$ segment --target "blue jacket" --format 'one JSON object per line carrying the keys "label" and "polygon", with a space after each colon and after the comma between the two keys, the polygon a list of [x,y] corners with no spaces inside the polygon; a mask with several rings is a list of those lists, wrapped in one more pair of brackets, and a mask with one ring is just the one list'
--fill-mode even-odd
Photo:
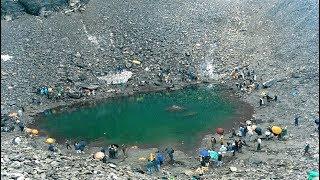
{"label": "blue jacket", "polygon": [[164,161],[164,157],[162,153],[157,153],[156,156],[156,163],[161,165],[161,163],[162,165]]}

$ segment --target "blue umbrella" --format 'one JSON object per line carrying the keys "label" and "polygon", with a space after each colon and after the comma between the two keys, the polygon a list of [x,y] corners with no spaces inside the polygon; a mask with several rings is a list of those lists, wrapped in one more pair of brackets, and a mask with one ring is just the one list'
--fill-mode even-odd
{"label": "blue umbrella", "polygon": [[209,156],[208,150],[204,149],[200,151],[200,156],[204,157]]}

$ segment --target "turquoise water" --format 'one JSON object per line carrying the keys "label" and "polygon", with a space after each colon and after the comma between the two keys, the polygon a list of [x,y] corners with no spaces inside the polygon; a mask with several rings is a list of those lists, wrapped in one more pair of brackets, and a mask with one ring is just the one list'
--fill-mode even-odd
{"label": "turquoise water", "polygon": [[[93,106],[77,108],[71,112],[65,111],[42,116],[36,121],[39,128],[47,134],[59,140],[65,139],[74,140],[84,139],[90,142],[95,143],[106,144],[110,143],[147,146],[174,144],[180,144],[186,148],[193,147],[200,142],[199,140],[204,133],[213,132],[218,127],[224,127],[228,124],[232,124],[232,118],[235,113],[236,103],[227,98],[222,98],[222,91],[203,87],[201,88],[188,88],[181,90],[170,92],[156,92],[125,97],[112,98],[103,103],[99,103]],[[173,109],[172,105],[178,107]]]}

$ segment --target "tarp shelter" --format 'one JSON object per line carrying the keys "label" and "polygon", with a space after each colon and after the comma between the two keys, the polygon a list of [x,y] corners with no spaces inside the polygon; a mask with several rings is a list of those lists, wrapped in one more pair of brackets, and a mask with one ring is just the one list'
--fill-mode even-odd
{"label": "tarp shelter", "polygon": [[210,149],[208,152],[211,159],[216,160],[218,159],[218,154],[219,156],[218,152],[214,151],[210,151]]}
{"label": "tarp shelter", "polygon": [[279,135],[282,131],[282,129],[278,126],[273,126],[271,129],[274,134]]}

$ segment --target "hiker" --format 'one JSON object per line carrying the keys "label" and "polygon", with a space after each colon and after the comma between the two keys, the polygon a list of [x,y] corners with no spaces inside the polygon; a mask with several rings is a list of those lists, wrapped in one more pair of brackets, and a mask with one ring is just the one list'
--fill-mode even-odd
{"label": "hiker", "polygon": [[161,154],[159,150],[158,152],[157,150],[155,159],[156,165],[156,170],[159,171],[160,171],[160,168],[161,166],[164,162],[164,157],[162,153]]}
{"label": "hiker", "polygon": [[210,156],[202,156],[200,157],[201,161],[201,166],[206,167],[210,166],[209,165],[210,160]]}
{"label": "hiker", "polygon": [[315,123],[318,127],[317,131],[318,130],[319,132],[319,116],[317,120],[316,118],[314,122],[315,122]]}
{"label": "hiker", "polygon": [[257,140],[258,145],[257,143],[257,151],[260,151],[261,149],[261,139],[259,137]]}
{"label": "hiker", "polygon": [[256,132],[258,136],[261,136],[262,134],[262,129],[260,127],[256,127],[254,131]]}
{"label": "hiker", "polygon": [[66,140],[65,145],[66,143],[66,148],[69,149],[69,148],[72,149],[71,144],[70,146],[69,140]]}
{"label": "hiker", "polygon": [[52,152],[56,152],[56,150],[53,144],[50,144],[48,148],[48,150]]}
{"label": "hiker", "polygon": [[269,140],[270,140],[271,136],[271,132],[268,130],[266,130],[265,133],[266,139]]}
{"label": "hiker", "polygon": [[239,136],[242,137],[244,136],[244,128],[241,126],[240,125],[239,132]]}
{"label": "hiker", "polygon": [[124,156],[125,158],[126,156],[126,148],[127,148],[125,144],[122,144],[121,147],[122,152]]}
{"label": "hiker", "polygon": [[21,122],[23,121],[19,121],[18,125],[20,129],[21,132],[23,132],[25,127],[23,123]]}
{"label": "hiker", "polygon": [[232,128],[232,132],[231,137],[232,138],[236,136],[236,133],[235,128]]}
{"label": "hiker", "polygon": [[227,142],[227,151],[232,151],[232,146],[230,142]]}
{"label": "hiker", "polygon": [[173,155],[174,151],[171,147],[167,148],[165,150],[169,156],[170,160],[171,163],[174,164],[174,159]]}
{"label": "hiker", "polygon": [[109,157],[113,159],[117,158],[116,157],[117,149],[115,145],[113,144],[109,146]]}
{"label": "hiker", "polygon": [[304,150],[304,156],[308,154],[309,156],[310,154],[309,149],[310,151],[310,146],[309,142],[306,142],[306,144]]}
{"label": "hiker", "polygon": [[284,138],[287,134],[287,126],[285,126],[282,131],[279,135],[279,140],[284,140]]}
{"label": "hiker", "polygon": [[245,144],[246,143],[241,141],[243,140],[240,140],[236,141],[238,145],[238,152],[241,153],[242,151],[243,144],[244,146]]}
{"label": "hiker", "polygon": [[240,87],[239,83],[234,84],[236,85],[238,91],[240,88]]}
{"label": "hiker", "polygon": [[222,144],[219,150],[222,154],[225,154],[227,150],[227,148]]}
{"label": "hiker", "polygon": [[86,142],[83,140],[82,140],[78,143],[79,147],[79,150],[82,152],[84,152],[84,149],[86,145]]}
{"label": "hiker", "polygon": [[267,102],[270,102],[272,99],[272,97],[267,94],[266,96]]}
{"label": "hiker", "polygon": [[245,126],[243,132],[243,137],[246,137],[246,135],[248,131],[247,126]]}
{"label": "hiker", "polygon": [[295,122],[295,126],[298,126],[299,124],[299,116],[297,115],[295,115],[294,122]]}
{"label": "hiker", "polygon": [[74,146],[77,153],[81,153],[81,152],[80,148],[79,143],[74,143]]}
{"label": "hiker", "polygon": [[148,176],[149,174],[150,176],[153,172],[154,167],[154,163],[153,160],[148,159],[146,166]]}
{"label": "hiker", "polygon": [[100,151],[101,152],[105,154],[106,154],[106,148],[102,147]]}
{"label": "hiker", "polygon": [[218,162],[217,160],[217,166],[221,166],[222,164],[222,156],[221,152],[218,152],[218,160],[217,158]]}
{"label": "hiker", "polygon": [[264,104],[264,102],[262,98],[260,98],[259,102],[260,106],[263,106]]}
{"label": "hiker", "polygon": [[[107,156],[105,155],[102,160],[103,163],[106,163],[107,161]],[[103,148],[103,150],[104,150],[104,149]]]}
{"label": "hiker", "polygon": [[212,148],[214,149],[215,143],[216,145],[216,140],[214,136],[212,136],[211,139],[210,138]]}
{"label": "hiker", "polygon": [[231,147],[231,150],[233,154],[233,156],[235,156],[235,152],[238,150],[236,144],[234,142]]}
{"label": "hiker", "polygon": [[225,142],[223,140],[224,136],[222,135],[220,135],[220,144],[223,144]]}

